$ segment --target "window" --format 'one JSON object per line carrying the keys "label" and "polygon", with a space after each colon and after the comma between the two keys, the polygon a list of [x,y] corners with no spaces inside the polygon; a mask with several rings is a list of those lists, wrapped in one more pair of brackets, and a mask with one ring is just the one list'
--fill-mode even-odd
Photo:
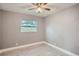
{"label": "window", "polygon": [[31,20],[22,20],[21,23],[21,32],[37,32],[37,21]]}

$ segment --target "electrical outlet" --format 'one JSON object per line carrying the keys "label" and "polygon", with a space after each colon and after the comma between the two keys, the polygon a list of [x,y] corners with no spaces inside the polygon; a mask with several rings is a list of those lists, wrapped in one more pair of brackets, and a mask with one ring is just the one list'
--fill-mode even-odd
{"label": "electrical outlet", "polygon": [[16,45],[19,45],[17,42]]}

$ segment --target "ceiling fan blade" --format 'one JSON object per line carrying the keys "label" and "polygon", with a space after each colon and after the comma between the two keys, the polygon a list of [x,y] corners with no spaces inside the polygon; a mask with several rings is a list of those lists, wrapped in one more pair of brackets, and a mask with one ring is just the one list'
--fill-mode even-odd
{"label": "ceiling fan blade", "polygon": [[32,5],[39,5],[39,3],[32,3]]}
{"label": "ceiling fan blade", "polygon": [[46,10],[50,11],[52,9],[48,8],[43,8]]}
{"label": "ceiling fan blade", "polygon": [[47,3],[42,3],[45,5],[47,5]]}
{"label": "ceiling fan blade", "polygon": [[40,3],[36,3],[37,6],[41,4]]}
{"label": "ceiling fan blade", "polygon": [[41,5],[44,3],[39,3]]}
{"label": "ceiling fan blade", "polygon": [[32,5],[36,5],[36,3],[32,3]]}

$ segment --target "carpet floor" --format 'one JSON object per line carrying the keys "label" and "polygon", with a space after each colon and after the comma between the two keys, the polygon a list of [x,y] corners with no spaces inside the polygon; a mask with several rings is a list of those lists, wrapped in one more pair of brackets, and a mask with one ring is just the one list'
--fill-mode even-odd
{"label": "carpet floor", "polygon": [[2,53],[0,55],[3,56],[69,56],[67,54],[60,51],[46,44],[39,44],[37,45],[32,46],[28,47],[27,47],[16,49]]}

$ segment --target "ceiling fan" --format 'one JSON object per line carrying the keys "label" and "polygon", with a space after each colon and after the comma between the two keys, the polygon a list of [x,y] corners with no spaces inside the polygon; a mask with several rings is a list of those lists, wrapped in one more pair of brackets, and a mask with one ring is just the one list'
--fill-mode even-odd
{"label": "ceiling fan", "polygon": [[35,10],[39,13],[43,10],[50,11],[52,9],[48,8],[47,3],[32,3],[32,8],[28,9],[31,10],[37,9]]}
{"label": "ceiling fan", "polygon": [[27,10],[36,10],[36,12],[41,13],[44,9],[46,11],[50,11],[52,9],[49,8],[47,3],[32,3],[32,7]]}

